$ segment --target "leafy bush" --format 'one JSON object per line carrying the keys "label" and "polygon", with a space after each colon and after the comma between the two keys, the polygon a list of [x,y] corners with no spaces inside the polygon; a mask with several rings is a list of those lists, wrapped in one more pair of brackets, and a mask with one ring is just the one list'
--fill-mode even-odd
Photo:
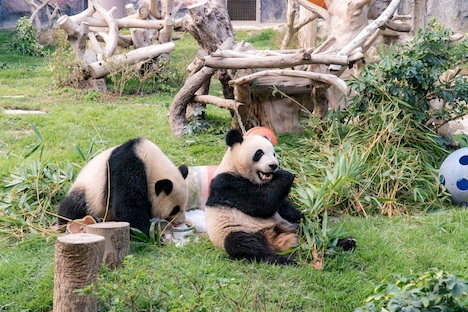
{"label": "leafy bush", "polygon": [[[108,79],[109,86],[113,88],[113,92],[121,96],[124,94],[146,94],[160,92],[174,93],[182,87],[185,81],[186,75],[183,69],[168,60],[161,58],[156,58],[143,64],[127,65],[120,65],[111,59],[106,60],[109,71]],[[123,51],[124,56],[127,51]]]}
{"label": "leafy bush", "polygon": [[[294,170],[298,179],[295,200],[304,207],[308,223],[301,226],[307,238],[301,249],[301,256],[315,261],[325,254],[328,246],[343,235],[338,229],[333,233],[323,221],[327,215],[349,213],[367,216],[375,214],[383,214],[390,217],[396,214],[409,214],[443,209],[448,199],[437,179],[437,168],[448,153],[443,147],[443,141],[426,123],[433,113],[446,120],[467,112],[468,80],[462,76],[445,83],[439,81],[439,77],[450,68],[460,65],[464,59],[461,53],[466,52],[467,40],[456,43],[452,41],[450,32],[434,24],[430,30],[421,30],[412,42],[394,50],[379,63],[365,67],[360,78],[351,82],[356,94],[350,106],[341,112],[330,112],[326,121],[311,117],[306,121],[305,134],[294,148],[283,151],[282,164]],[[450,107],[442,112],[429,112],[429,100],[438,98],[448,102]]]}
{"label": "leafy bush", "polygon": [[365,216],[380,214],[389,216],[433,211],[444,208],[449,199],[439,184],[437,176],[437,167],[448,153],[439,144],[437,135],[424,127],[416,128],[409,115],[401,118],[401,108],[381,106],[363,115],[358,120],[337,122],[338,115],[330,116],[330,120],[321,120],[311,117],[305,134],[292,149],[283,148],[281,154],[281,163],[295,172],[297,181],[292,198],[299,203],[308,219],[307,226],[302,225],[302,230],[308,232],[311,238],[302,245],[303,257],[310,259],[314,252],[323,255],[331,242],[343,237],[342,232],[336,229],[336,235],[332,235],[327,225],[323,223],[325,216],[346,213]]}
{"label": "leafy bush", "polygon": [[374,290],[374,294],[366,299],[367,304],[363,307],[355,309],[355,312],[373,312],[382,311],[395,312],[399,311],[418,312],[441,311],[460,312],[465,311],[468,304],[468,281],[462,277],[436,269],[433,269],[420,275],[413,274],[407,277],[403,276],[395,276],[396,282],[384,282],[378,285]]}
{"label": "leafy bush", "polygon": [[443,207],[445,199],[437,181],[437,166],[448,153],[439,145],[436,134],[425,128],[414,128],[410,117],[400,118],[401,110],[382,106],[366,113],[359,121],[338,123],[334,120],[321,121],[311,117],[305,136],[299,139],[299,148],[285,150],[282,154],[282,163],[294,170],[298,178],[296,199],[306,207],[306,212],[311,215],[317,215],[326,210],[330,213],[341,213],[345,212],[367,216],[373,214],[382,214],[390,216],[396,214],[435,210]]}
{"label": "leafy bush", "polygon": [[[409,115],[417,123],[426,124],[432,117],[436,117],[445,122],[463,116],[468,113],[468,79],[466,75],[459,75],[457,66],[466,66],[466,52],[468,48],[468,38],[454,42],[453,32],[445,28],[431,20],[429,27],[424,29],[419,29],[418,33],[410,42],[385,52],[381,56],[382,60],[378,63],[369,65],[362,70],[359,78],[351,82],[353,88],[356,92],[354,99],[354,105],[363,111],[378,105],[391,105],[398,102],[402,113]],[[431,111],[429,106],[430,100],[442,100],[447,104],[444,108]],[[453,76],[447,80],[443,78],[452,69]]]}
{"label": "leafy bush", "polygon": [[76,58],[75,54],[68,41],[65,31],[61,30],[56,30],[53,34],[55,50],[52,54],[49,64],[49,69],[52,74],[52,81],[56,87],[61,88],[67,86],[72,86],[77,88],[80,81],[84,80],[83,69],[83,64]]}
{"label": "leafy bush", "polygon": [[18,20],[16,27],[15,35],[13,37],[12,41],[8,43],[8,52],[22,55],[33,56],[41,56],[45,55],[44,49],[36,40],[35,35],[35,31],[33,26],[30,22],[28,17],[23,17]]}

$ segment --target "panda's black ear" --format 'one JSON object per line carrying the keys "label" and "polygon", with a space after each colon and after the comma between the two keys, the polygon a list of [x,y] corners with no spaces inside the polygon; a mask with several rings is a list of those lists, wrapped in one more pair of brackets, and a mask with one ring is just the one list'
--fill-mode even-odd
{"label": "panda's black ear", "polygon": [[178,168],[182,175],[184,179],[186,179],[188,175],[189,171],[188,167],[184,164],[182,165]]}
{"label": "panda's black ear", "polygon": [[226,135],[226,143],[229,147],[233,147],[236,143],[242,143],[243,141],[243,137],[241,132],[237,129],[230,129]]}
{"label": "panda's black ear", "polygon": [[155,188],[156,196],[158,196],[161,192],[165,192],[167,196],[168,195],[172,192],[173,186],[173,182],[167,179],[163,179],[158,181],[155,184]]}

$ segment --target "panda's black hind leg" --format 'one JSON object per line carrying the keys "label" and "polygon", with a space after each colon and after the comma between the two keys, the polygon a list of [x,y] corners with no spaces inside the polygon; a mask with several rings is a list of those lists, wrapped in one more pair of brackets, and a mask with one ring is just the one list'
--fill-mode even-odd
{"label": "panda's black hind leg", "polygon": [[[89,213],[87,208],[85,191],[80,189],[76,190],[76,189],[72,191],[60,202],[57,214],[59,216],[58,220],[58,224],[61,225],[67,224],[71,220],[80,219],[84,217]],[[59,217],[61,217],[67,218],[65,219]]]}
{"label": "panda's black hind leg", "polygon": [[230,257],[236,259],[244,259],[249,261],[266,262],[274,264],[287,265],[296,265],[297,263],[292,256],[290,257],[276,254],[272,249],[268,247],[265,237],[260,233],[248,233],[240,231],[231,233],[225,238],[224,247]]}

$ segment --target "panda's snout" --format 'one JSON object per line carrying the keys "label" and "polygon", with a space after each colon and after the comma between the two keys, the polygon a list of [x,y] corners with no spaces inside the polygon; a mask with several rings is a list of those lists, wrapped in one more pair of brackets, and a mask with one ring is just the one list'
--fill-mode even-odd
{"label": "panda's snout", "polygon": [[276,164],[270,164],[269,167],[274,171],[276,171],[278,167],[278,165]]}

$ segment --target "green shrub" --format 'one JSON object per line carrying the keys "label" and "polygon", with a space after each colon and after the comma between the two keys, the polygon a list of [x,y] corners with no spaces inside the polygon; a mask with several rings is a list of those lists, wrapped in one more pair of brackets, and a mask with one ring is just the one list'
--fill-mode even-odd
{"label": "green shrub", "polygon": [[52,81],[55,86],[59,88],[69,86],[78,87],[80,81],[84,80],[83,68],[84,64],[76,58],[75,54],[67,39],[66,33],[62,30],[58,30],[54,32],[54,47],[55,49],[51,56],[49,63],[49,69],[52,74]]}
{"label": "green shrub", "polygon": [[[431,117],[436,117],[445,122],[463,116],[468,113],[468,79],[466,75],[455,75],[462,66],[466,66],[466,52],[468,48],[468,38],[457,41],[453,41],[453,32],[432,21],[428,28],[420,29],[415,37],[407,43],[389,50],[381,54],[382,61],[366,67],[362,70],[359,77],[351,82],[352,87],[356,92],[354,99],[354,105],[361,110],[371,109],[377,105],[392,105],[392,103],[398,103],[402,113],[409,115],[418,124],[430,124]],[[442,109],[430,110],[429,104],[431,100],[443,100],[447,105]],[[451,70],[454,77],[446,81],[439,78]]]}
{"label": "green shrub", "polygon": [[[311,117],[305,122],[305,134],[294,148],[283,150],[282,164],[294,170],[298,179],[294,198],[304,209],[308,223],[301,226],[306,238],[299,255],[309,260],[322,258],[329,246],[344,234],[338,229],[332,231],[324,221],[326,216],[347,213],[366,216],[377,214],[392,216],[398,214],[411,214],[444,209],[448,201],[447,195],[440,186],[437,177],[437,168],[449,152],[444,149],[445,143],[426,122],[435,115],[445,121],[468,112],[468,80],[462,75],[446,83],[439,82],[439,77],[451,68],[461,65],[467,60],[461,55],[467,51],[467,41],[453,42],[451,32],[433,23],[430,29],[420,30],[414,40],[403,46],[392,50],[381,62],[364,68],[361,76],[350,82],[356,94],[351,105],[341,112],[330,112],[326,121]],[[436,112],[429,110],[429,102],[433,99],[443,99],[450,107]]]}
{"label": "green shrub", "polygon": [[44,48],[36,41],[35,35],[35,31],[33,26],[30,22],[28,17],[23,17],[18,20],[16,27],[16,30],[14,35],[12,41],[8,42],[8,52],[14,54],[24,55],[31,56],[45,56]]}
{"label": "green shrub", "polygon": [[400,311],[417,312],[443,311],[458,312],[466,311],[468,304],[468,281],[462,277],[436,269],[433,269],[420,275],[413,274],[409,276],[393,276],[397,280],[393,282],[384,282],[378,285],[374,290],[374,294],[366,299],[367,304],[363,307],[355,309],[355,312],[374,312],[381,311],[396,312]]}

